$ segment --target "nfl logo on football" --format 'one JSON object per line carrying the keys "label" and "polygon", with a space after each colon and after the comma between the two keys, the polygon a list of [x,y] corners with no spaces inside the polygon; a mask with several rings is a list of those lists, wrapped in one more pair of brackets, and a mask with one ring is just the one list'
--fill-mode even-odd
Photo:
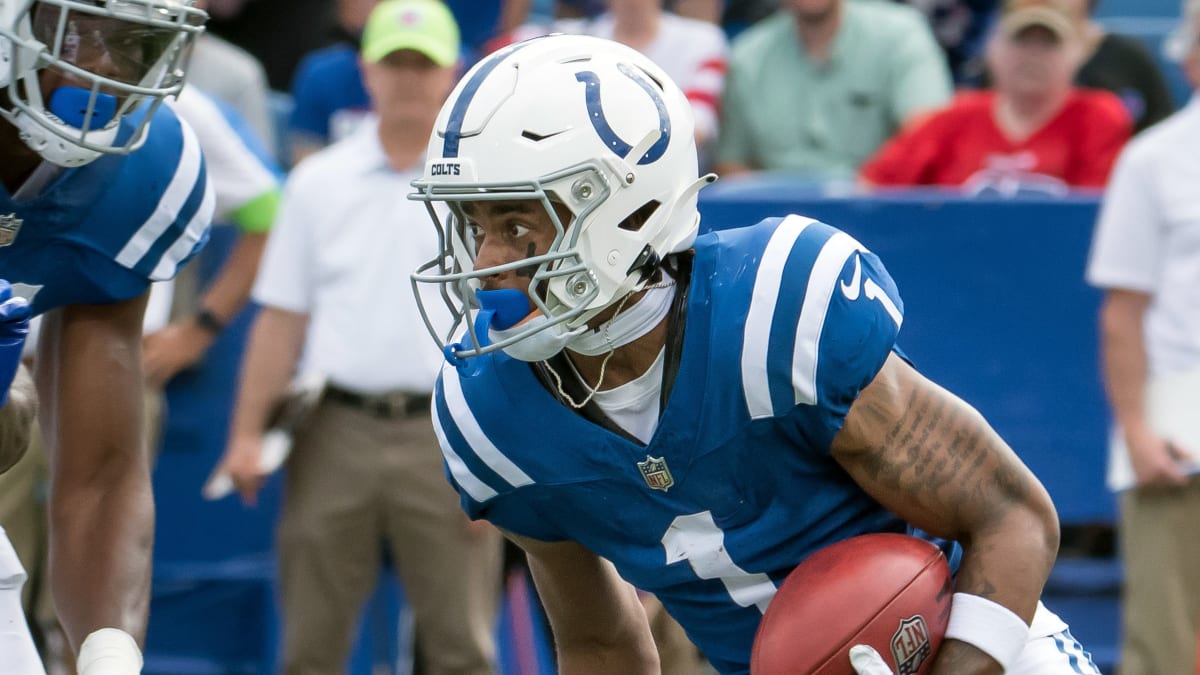
{"label": "nfl logo on football", "polygon": [[664,458],[660,457],[657,458],[647,455],[646,460],[636,463],[647,484],[651,489],[666,491],[675,484]]}
{"label": "nfl logo on football", "polygon": [[932,651],[926,624],[920,614],[906,619],[902,620],[898,629],[891,639],[891,650],[897,670],[897,675],[915,675],[926,658],[930,656]]}

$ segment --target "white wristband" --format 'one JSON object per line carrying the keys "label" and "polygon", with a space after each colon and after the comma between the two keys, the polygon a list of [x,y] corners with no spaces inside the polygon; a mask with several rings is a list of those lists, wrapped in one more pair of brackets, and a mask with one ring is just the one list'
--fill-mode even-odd
{"label": "white wristband", "polygon": [[1020,617],[1004,606],[979,596],[965,593],[954,593],[949,621],[945,634],[945,639],[953,639],[968,643],[986,653],[1001,665],[1003,670],[1007,670],[1019,656],[1029,639],[1029,625]]}
{"label": "white wristband", "polygon": [[143,662],[142,655],[134,638],[122,630],[115,628],[103,628],[93,632],[86,637],[80,648],[77,663],[77,675],[140,675]]}

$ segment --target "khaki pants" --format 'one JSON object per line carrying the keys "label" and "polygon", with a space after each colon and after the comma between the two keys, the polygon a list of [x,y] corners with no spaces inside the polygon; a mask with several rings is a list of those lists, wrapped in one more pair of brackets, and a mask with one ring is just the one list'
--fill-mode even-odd
{"label": "khaki pants", "polygon": [[1197,673],[1197,635],[1200,630],[1200,478],[1193,477],[1187,486],[1175,489],[1129,490],[1120,495],[1120,533],[1125,572],[1123,621],[1124,637],[1120,671],[1122,675],[1192,675]]}
{"label": "khaki pants", "polygon": [[495,673],[494,627],[501,584],[501,537],[491,525],[471,524],[459,508],[457,496],[445,477],[439,448],[428,413],[397,419],[382,419],[338,403],[322,402],[303,429],[287,465],[284,504],[278,532],[278,552],[284,628],[284,674],[289,675],[330,675],[343,672],[359,614],[376,581],[382,546],[387,546],[416,619],[417,639],[427,675]]}

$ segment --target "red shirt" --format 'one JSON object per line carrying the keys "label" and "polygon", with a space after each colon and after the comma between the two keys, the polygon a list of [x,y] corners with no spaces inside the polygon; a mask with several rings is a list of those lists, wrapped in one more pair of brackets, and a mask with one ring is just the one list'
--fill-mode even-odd
{"label": "red shirt", "polygon": [[998,179],[1027,177],[1033,174],[1055,177],[1074,187],[1104,187],[1117,154],[1130,136],[1132,123],[1120,100],[1108,91],[1075,89],[1068,97],[1057,115],[1023,141],[1015,142],[1006,137],[994,120],[995,93],[989,90],[959,93],[948,107],[912,122],[882,146],[861,169],[862,176],[872,183],[880,185],[930,185],[955,186]]}

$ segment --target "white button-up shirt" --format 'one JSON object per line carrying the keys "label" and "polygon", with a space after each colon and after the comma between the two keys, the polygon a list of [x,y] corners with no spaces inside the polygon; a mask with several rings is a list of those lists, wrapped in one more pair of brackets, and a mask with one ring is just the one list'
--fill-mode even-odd
{"label": "white button-up shirt", "polygon": [[[431,392],[443,357],[424,325],[413,294],[409,273],[438,254],[437,234],[423,203],[407,200],[411,181],[421,176],[422,165],[399,172],[391,168],[379,142],[377,121],[372,119],[348,138],[306,159],[294,169],[285,187],[283,204],[267,244],[252,296],[259,304],[311,315],[303,371],[321,373],[340,386],[367,393],[388,391]],[[426,298],[436,300],[432,288]]]}
{"label": "white button-up shirt", "polygon": [[1200,96],[1195,96],[1185,108],[1133,139],[1120,156],[1109,185],[1095,234],[1087,274],[1088,283],[1101,288],[1140,291],[1154,296],[1146,319],[1146,344],[1151,374],[1176,373],[1200,367]]}
{"label": "white button-up shirt", "polygon": [[[1133,139],[1119,158],[1105,196],[1095,234],[1086,276],[1090,284],[1105,289],[1120,289],[1143,292],[1153,296],[1144,323],[1149,379],[1147,410],[1152,426],[1190,450],[1198,430],[1196,413],[1187,402],[1200,399],[1200,292],[1200,96],[1195,96],[1185,108]],[[1113,432],[1108,481],[1111,488],[1119,490],[1133,486],[1134,477],[1120,430]]]}

